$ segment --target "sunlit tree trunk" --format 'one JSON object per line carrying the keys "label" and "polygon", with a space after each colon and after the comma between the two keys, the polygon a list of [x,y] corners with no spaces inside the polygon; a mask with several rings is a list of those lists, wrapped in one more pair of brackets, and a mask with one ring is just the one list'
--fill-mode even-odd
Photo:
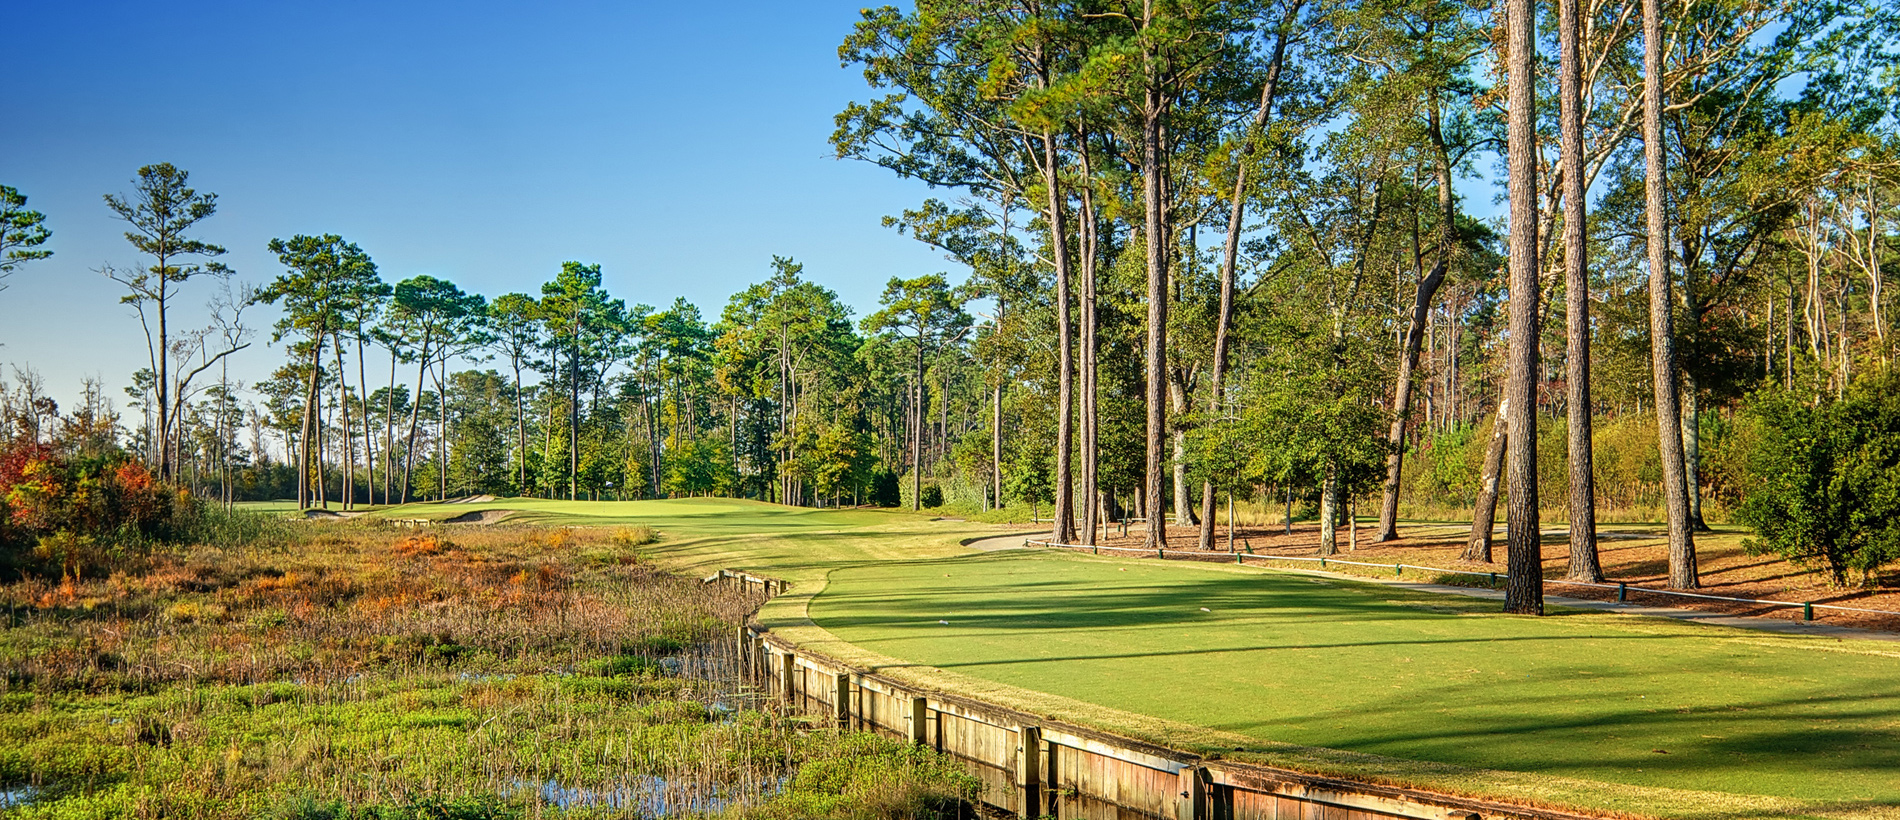
{"label": "sunlit tree trunk", "polygon": [[1696,589],[1699,583],[1687,495],[1677,378],[1678,374],[1672,316],[1671,277],[1668,256],[1668,225],[1665,209],[1664,148],[1662,130],[1662,28],[1660,0],[1643,0],[1644,60],[1643,142],[1644,146],[1652,372],[1669,546],[1669,585],[1675,589]]}
{"label": "sunlit tree trunk", "polygon": [[1596,547],[1590,369],[1590,304],[1587,249],[1587,193],[1583,172],[1582,23],[1579,0],[1559,0],[1561,159],[1564,205],[1564,255],[1566,291],[1567,439],[1569,500],[1569,548],[1567,579],[1594,583],[1603,580]]}
{"label": "sunlit tree trunk", "polygon": [[1536,399],[1540,334],[1538,220],[1534,81],[1535,19],[1533,0],[1507,0],[1509,113],[1508,146],[1510,213],[1509,283],[1510,317],[1510,343],[1507,365],[1510,443],[1507,449],[1508,496],[1507,513],[1507,569],[1506,612],[1542,615],[1542,576],[1537,471]]}
{"label": "sunlit tree trunk", "polygon": [[1047,199],[1047,212],[1056,278],[1055,292],[1058,360],[1057,431],[1052,538],[1057,543],[1074,543],[1074,498],[1072,456],[1074,441],[1074,392],[1075,370],[1070,303],[1071,299],[1071,277],[1066,220],[1063,205],[1064,196],[1060,186],[1060,169],[1054,135],[1046,131],[1042,135],[1043,173]]}
{"label": "sunlit tree trunk", "polygon": [[[1166,544],[1164,445],[1167,433],[1167,353],[1169,232],[1165,223],[1163,148],[1161,131],[1165,105],[1159,79],[1150,77],[1144,91],[1140,159],[1142,182],[1147,289],[1145,461],[1143,512],[1147,518],[1146,547],[1157,548]],[[1160,60],[1150,52],[1143,57],[1152,68]]]}

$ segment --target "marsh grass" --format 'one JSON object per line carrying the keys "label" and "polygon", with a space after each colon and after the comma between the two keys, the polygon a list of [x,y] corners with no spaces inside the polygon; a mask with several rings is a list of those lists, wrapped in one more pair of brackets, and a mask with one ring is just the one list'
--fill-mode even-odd
{"label": "marsh grass", "polygon": [[[728,637],[759,598],[668,573],[637,559],[617,533],[561,529],[467,528],[400,531],[372,526],[327,524],[257,547],[207,547],[156,555],[101,579],[26,580],[0,587],[8,626],[0,637],[0,788],[31,787],[35,799],[10,813],[20,817],[304,817],[308,818],[685,816],[726,812],[769,812],[786,800],[823,801],[828,781],[790,789],[804,761],[867,761],[906,797],[871,802],[906,812],[960,796],[964,785],[908,764],[902,745],[819,732],[771,710],[742,677]],[[935,816],[927,813],[863,815],[855,809],[830,816]]]}

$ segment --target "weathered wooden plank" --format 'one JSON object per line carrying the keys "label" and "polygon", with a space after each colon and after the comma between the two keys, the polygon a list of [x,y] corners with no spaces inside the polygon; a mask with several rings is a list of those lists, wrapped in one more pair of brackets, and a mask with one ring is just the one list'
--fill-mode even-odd
{"label": "weathered wooden plank", "polygon": [[934,747],[961,760],[985,785],[984,801],[1007,810],[1053,810],[1058,816],[1106,820],[1202,820],[1216,817],[1248,820],[1590,820],[1589,816],[1361,783],[1227,761],[1203,762],[1184,754],[1067,725],[1042,723],[1041,719],[960,696],[923,692],[799,649],[750,626],[739,633],[742,665],[757,672],[788,705],[856,727]]}

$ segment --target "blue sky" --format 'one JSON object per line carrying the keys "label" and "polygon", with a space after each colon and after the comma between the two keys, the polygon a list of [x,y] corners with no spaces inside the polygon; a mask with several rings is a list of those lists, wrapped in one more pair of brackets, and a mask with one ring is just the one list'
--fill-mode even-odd
{"label": "blue sky", "polygon": [[[20,269],[0,294],[0,362],[32,365],[64,405],[85,376],[100,376],[115,395],[147,357],[136,319],[96,268],[138,262],[100,196],[128,191],[138,166],[167,160],[191,171],[194,186],[220,195],[220,213],[200,224],[199,236],[226,246],[240,279],[262,283],[282,271],[264,244],[297,233],[339,233],[370,252],[389,281],[427,272],[488,295],[535,289],[569,259],[602,263],[609,290],[629,301],[663,305],[682,295],[715,317],[729,294],[767,275],[772,254],[794,256],[863,315],[889,277],[952,269],[938,254],[879,225],[879,218],[919,202],[929,191],[869,165],[831,159],[827,142],[836,110],[869,94],[858,71],[840,67],[835,52],[862,5],[842,2],[637,3],[359,2],[90,2],[17,3],[7,11],[8,47],[0,56],[0,183],[18,188],[48,219],[55,257]],[[233,370],[246,381],[267,376],[282,354],[259,343]],[[180,324],[197,326],[213,284],[188,284]]]}

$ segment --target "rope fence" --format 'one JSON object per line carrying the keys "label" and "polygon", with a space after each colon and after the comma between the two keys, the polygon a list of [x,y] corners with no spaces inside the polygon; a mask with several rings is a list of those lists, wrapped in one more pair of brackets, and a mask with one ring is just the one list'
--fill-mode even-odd
{"label": "rope fence", "polygon": [[[1816,609],[1883,615],[1900,616],[1900,612],[1811,602],[1794,602],[1754,599],[1634,586],[1625,582],[1603,583],[1545,580],[1546,584],[1615,590],[1617,603],[1626,603],[1630,592],[1801,609],[1803,621],[1813,621]],[[1246,552],[1233,551],[1234,563],[1244,565],[1249,557],[1257,563],[1275,561],[1317,563],[1322,570],[1338,565],[1391,569],[1396,577],[1402,578],[1407,567],[1417,571],[1488,578],[1494,586],[1500,579],[1500,573],[1435,567],[1422,565],[1388,564],[1345,560],[1332,557],[1289,556],[1253,553],[1250,546]],[[1159,559],[1168,559],[1167,548],[1137,548],[1090,545],[1060,544],[1045,540],[1024,539],[1024,546],[1080,551],[1086,550],[1098,555],[1102,552],[1152,554]],[[1219,553],[1210,551],[1173,549],[1178,558],[1211,557]]]}

